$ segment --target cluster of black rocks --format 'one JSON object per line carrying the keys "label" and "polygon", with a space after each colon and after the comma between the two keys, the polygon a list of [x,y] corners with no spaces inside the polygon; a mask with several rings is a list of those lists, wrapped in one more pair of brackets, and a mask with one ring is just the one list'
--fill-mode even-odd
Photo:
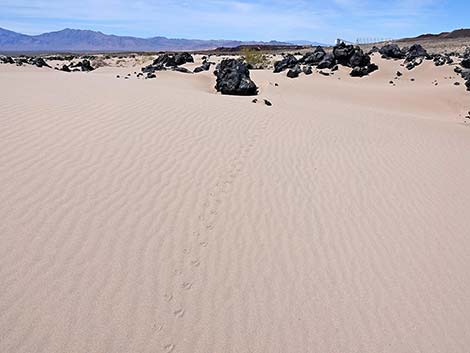
{"label": "cluster of black rocks", "polygon": [[[27,64],[35,66],[41,68],[45,67],[52,68],[46,61],[43,57],[31,57],[21,56],[14,59],[9,56],[4,57],[0,57],[0,62],[6,64],[14,64],[20,66]],[[93,71],[94,69],[91,64],[90,60],[85,57],[82,58],[84,59],[76,63],[67,65],[65,64],[60,68],[55,68],[56,70],[65,71],[63,72],[81,71],[86,72]],[[61,61],[70,61],[76,58],[73,56],[68,56],[64,57],[60,56],[52,56],[47,58],[48,60]]]}
{"label": "cluster of black rocks", "polygon": [[405,66],[409,71],[422,64],[424,60],[432,60],[436,66],[449,65],[455,63],[451,56],[458,56],[458,53],[445,53],[429,54],[420,44],[415,44],[410,47],[405,47],[401,48],[396,44],[388,44],[379,49],[374,47],[372,51],[377,51],[382,54],[382,58],[389,59],[404,59]]}
{"label": "cluster of black rocks", "polygon": [[288,54],[281,60],[274,64],[274,72],[278,73],[289,69],[287,76],[291,78],[297,78],[302,72],[307,75],[312,74],[312,67],[319,69],[329,69],[333,71],[338,70],[338,64],[352,68],[350,75],[354,77],[362,77],[371,73],[378,69],[377,65],[371,63],[371,59],[369,54],[363,52],[363,50],[357,46],[340,43],[334,47],[332,52],[328,53],[320,46],[316,47],[314,51],[306,53],[302,58],[298,59],[293,54]]}
{"label": "cluster of black rocks", "polygon": [[463,55],[460,64],[460,66],[455,67],[454,71],[462,77],[465,81],[465,85],[468,91],[470,91],[470,49],[467,49]]}
{"label": "cluster of black rocks", "polygon": [[147,78],[155,78],[155,72],[158,71],[170,70],[187,73],[191,72],[185,68],[180,66],[187,63],[193,63],[194,59],[192,55],[186,52],[181,53],[170,54],[166,53],[161,55],[154,60],[152,64],[142,68],[142,72],[147,74]]}

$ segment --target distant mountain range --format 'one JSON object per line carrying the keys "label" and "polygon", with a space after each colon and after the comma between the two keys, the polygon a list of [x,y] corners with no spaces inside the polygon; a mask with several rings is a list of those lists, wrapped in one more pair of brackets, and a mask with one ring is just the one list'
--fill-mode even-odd
{"label": "distant mountain range", "polygon": [[19,52],[23,51],[62,52],[124,51],[160,51],[201,50],[214,49],[220,47],[225,47],[229,48],[244,45],[273,45],[278,46],[285,45],[289,45],[302,43],[304,45],[314,43],[305,41],[294,41],[291,43],[274,41],[268,42],[224,40],[173,39],[159,36],[150,38],[141,38],[126,36],[107,35],[100,32],[88,30],[66,29],[59,31],[35,35],[26,35],[0,28],[0,51],[12,51]]}
{"label": "distant mountain range", "polygon": [[422,40],[435,40],[456,39],[463,39],[470,38],[470,29],[459,29],[449,32],[444,32],[437,34],[426,34],[420,35],[416,37],[411,38],[407,38],[401,39],[405,41]]}

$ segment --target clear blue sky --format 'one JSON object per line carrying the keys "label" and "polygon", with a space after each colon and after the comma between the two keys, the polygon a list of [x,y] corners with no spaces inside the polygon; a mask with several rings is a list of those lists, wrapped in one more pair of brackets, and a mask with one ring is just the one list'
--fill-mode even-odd
{"label": "clear blue sky", "polygon": [[261,40],[287,40],[300,39],[330,43],[337,37],[353,40],[359,37],[372,37],[393,38],[409,36],[425,33],[433,33],[466,27],[470,27],[470,0],[270,0],[137,0],[133,1],[119,0],[0,0],[0,27],[28,34],[36,34],[66,28],[92,29],[112,34],[148,37],[159,35],[180,38]]}

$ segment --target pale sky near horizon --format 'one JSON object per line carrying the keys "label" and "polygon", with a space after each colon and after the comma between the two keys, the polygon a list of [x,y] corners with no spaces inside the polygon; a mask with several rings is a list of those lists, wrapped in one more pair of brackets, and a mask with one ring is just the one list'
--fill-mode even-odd
{"label": "pale sky near horizon", "polygon": [[98,30],[108,34],[126,35],[142,37],[163,36],[175,38],[226,39],[255,40],[306,40],[330,43],[338,37],[353,41],[359,38],[397,38],[427,33],[436,33],[470,26],[470,0],[333,0],[329,1],[311,0],[293,0],[289,1],[273,0],[197,0],[193,1],[147,0],[126,1],[120,0],[0,0],[0,27],[27,34],[35,34],[69,28]]}

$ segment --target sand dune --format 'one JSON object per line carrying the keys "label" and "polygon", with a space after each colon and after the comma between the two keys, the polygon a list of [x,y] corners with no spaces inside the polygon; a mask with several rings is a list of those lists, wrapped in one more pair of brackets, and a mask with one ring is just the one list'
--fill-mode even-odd
{"label": "sand dune", "polygon": [[[0,195],[0,352],[202,352],[341,352],[468,352],[470,345],[470,229],[470,128],[463,117],[470,108],[470,94],[452,83],[459,80],[450,67],[436,68],[427,63],[407,73],[397,63],[380,61],[380,71],[364,79],[352,79],[344,69],[331,78],[316,74],[294,80],[266,71],[252,71],[252,77],[260,87],[260,99],[268,98],[274,106],[251,103],[252,97],[224,97],[215,93],[212,73],[189,75],[163,71],[156,80],[115,79],[131,71],[127,68],[103,68],[91,73],[68,74],[51,70],[0,65]],[[406,74],[393,86],[388,83],[399,68]]]}

